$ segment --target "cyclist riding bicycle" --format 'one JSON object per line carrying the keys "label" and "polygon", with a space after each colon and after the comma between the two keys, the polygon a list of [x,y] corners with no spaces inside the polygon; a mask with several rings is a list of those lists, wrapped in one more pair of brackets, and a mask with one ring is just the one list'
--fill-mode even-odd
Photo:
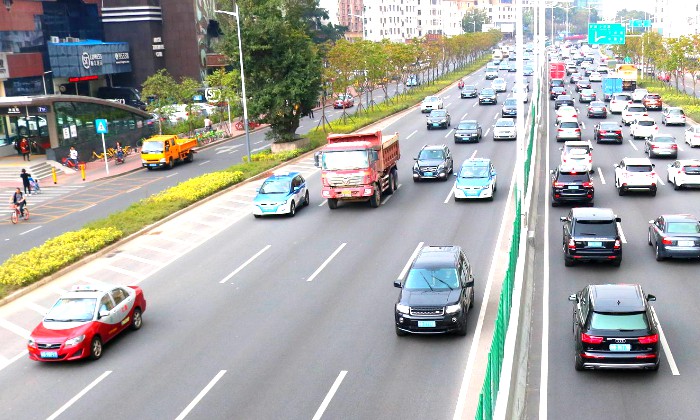
{"label": "cyclist riding bicycle", "polygon": [[24,198],[20,188],[18,187],[12,197],[11,202],[15,207],[17,209],[19,209],[21,218],[22,217],[24,217],[24,207],[26,206],[26,202],[25,198]]}

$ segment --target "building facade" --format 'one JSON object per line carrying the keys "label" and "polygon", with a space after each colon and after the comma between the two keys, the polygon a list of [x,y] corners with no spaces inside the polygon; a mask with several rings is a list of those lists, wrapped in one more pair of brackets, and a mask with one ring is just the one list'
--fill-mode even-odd
{"label": "building facade", "polygon": [[[364,5],[364,0],[337,0],[337,8],[336,13],[339,24],[348,28],[348,30],[345,34],[346,39],[363,39],[364,27],[363,21],[365,12]],[[333,11],[329,11],[329,15],[333,13]]]}
{"label": "building facade", "polygon": [[684,35],[694,35],[700,33],[700,0],[685,0],[681,6],[678,1],[670,0],[656,0],[654,7],[653,29],[661,33],[663,37],[670,38],[675,38]]}
{"label": "building facade", "polygon": [[365,40],[380,41],[386,39],[396,42],[404,42],[410,39],[433,35],[453,36],[463,33],[461,21],[466,9],[462,0],[379,0],[369,1],[365,0],[364,4],[363,35]]}

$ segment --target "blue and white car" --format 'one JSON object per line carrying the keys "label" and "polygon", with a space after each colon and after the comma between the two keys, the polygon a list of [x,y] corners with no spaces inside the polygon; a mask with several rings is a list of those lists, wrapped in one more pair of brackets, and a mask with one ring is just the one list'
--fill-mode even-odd
{"label": "blue and white car", "polygon": [[497,174],[494,166],[491,160],[487,158],[470,158],[465,161],[460,168],[459,172],[455,172],[456,180],[454,188],[454,197],[456,201],[472,198],[483,198],[492,200],[497,188]]}
{"label": "blue and white car", "polygon": [[264,181],[257,194],[253,202],[253,215],[257,218],[266,215],[279,215],[284,214],[292,217],[296,214],[296,210],[303,206],[308,206],[310,201],[306,181],[299,172],[289,172],[285,173],[275,173]]}

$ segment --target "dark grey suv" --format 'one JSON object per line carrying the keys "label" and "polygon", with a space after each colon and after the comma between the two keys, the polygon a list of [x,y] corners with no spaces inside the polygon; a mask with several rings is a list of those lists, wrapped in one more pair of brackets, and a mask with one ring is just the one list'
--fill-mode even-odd
{"label": "dark grey suv", "polygon": [[423,179],[439,179],[445,181],[453,171],[453,159],[449,148],[444,145],[425,145],[420,151],[418,155],[415,159],[415,163],[413,169],[413,180],[416,182]]}
{"label": "dark grey suv", "polygon": [[459,335],[467,335],[467,313],[474,304],[474,279],[471,266],[460,246],[424,246],[413,260],[404,281],[394,281],[394,286],[401,289],[395,308],[395,320],[396,334],[402,336],[408,333],[429,334],[454,332]]}

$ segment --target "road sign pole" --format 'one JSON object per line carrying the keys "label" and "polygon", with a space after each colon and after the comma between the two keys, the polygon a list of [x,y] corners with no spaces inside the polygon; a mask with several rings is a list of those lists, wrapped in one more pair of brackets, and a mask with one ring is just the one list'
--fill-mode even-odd
{"label": "road sign pole", "polygon": [[107,157],[106,148],[105,137],[103,132],[101,135],[103,150],[103,154],[105,165],[105,167],[107,175],[109,175],[109,170]]}

